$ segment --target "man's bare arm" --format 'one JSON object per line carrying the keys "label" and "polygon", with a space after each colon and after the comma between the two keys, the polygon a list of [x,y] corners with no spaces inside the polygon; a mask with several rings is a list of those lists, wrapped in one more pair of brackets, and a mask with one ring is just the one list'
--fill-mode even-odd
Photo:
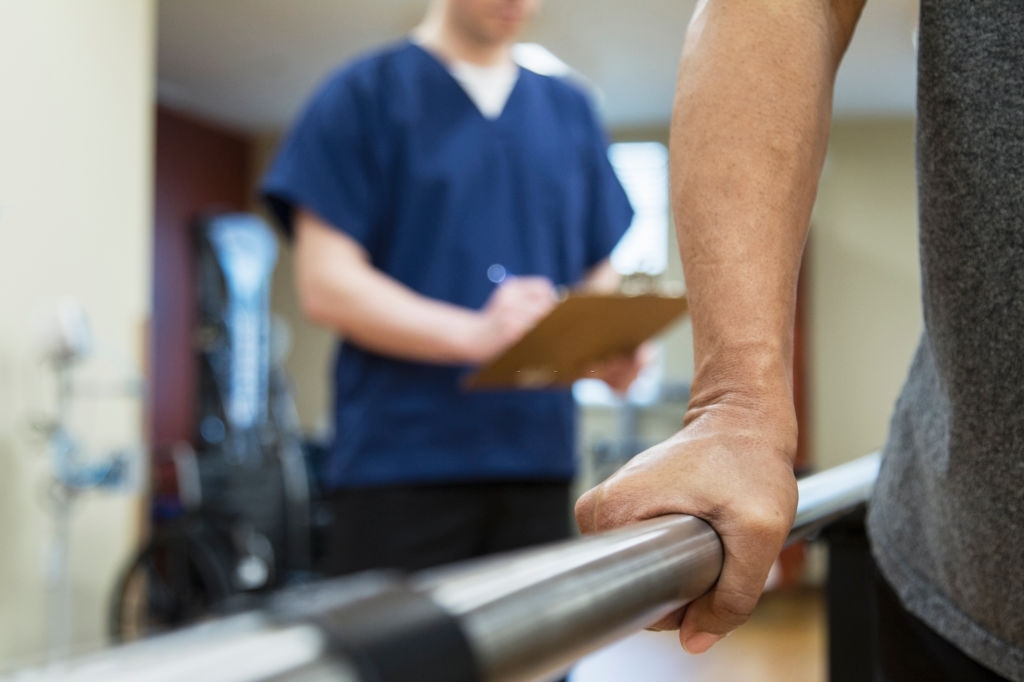
{"label": "man's bare arm", "polygon": [[691,24],[681,62],[671,136],[672,200],[695,332],[696,385],[719,384],[725,370],[736,373],[748,389],[753,377],[769,390],[789,389],[796,287],[799,264],[827,142],[834,76],[864,0],[770,0],[734,2],[714,0],[701,4]]}
{"label": "man's bare arm", "polygon": [[599,530],[667,513],[687,513],[709,520],[724,542],[725,558],[722,574],[712,592],[659,623],[658,627],[680,627],[680,641],[690,652],[701,653],[749,617],[793,519],[797,491],[792,471],[797,429],[792,397],[792,341],[797,278],[806,231],[826,148],[835,73],[862,8],[863,0],[710,0],[699,5],[691,23],[681,61],[671,136],[672,198],[694,330],[695,374],[683,430],[668,440],[636,457],[613,477],[584,496],[577,505],[577,518],[583,531]]}
{"label": "man's bare arm", "polygon": [[483,310],[477,311],[422,296],[372,266],[366,252],[358,242],[307,211],[300,211],[296,220],[296,284],[302,309],[311,321],[336,332],[355,344],[381,354],[410,360],[443,364],[478,364],[498,353],[517,339],[554,305],[555,293],[552,284],[541,278],[517,278],[496,290]]}

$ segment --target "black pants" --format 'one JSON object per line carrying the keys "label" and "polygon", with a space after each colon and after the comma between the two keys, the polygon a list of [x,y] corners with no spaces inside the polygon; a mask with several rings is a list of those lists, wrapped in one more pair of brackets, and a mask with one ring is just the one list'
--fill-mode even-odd
{"label": "black pants", "polygon": [[875,607],[874,611],[876,663],[875,682],[1006,682],[1004,678],[967,656],[905,609],[876,566],[873,566],[873,574]]}
{"label": "black pants", "polygon": [[828,607],[829,647],[829,679],[834,682],[944,682],[1000,681],[1004,679],[966,655],[905,609],[897,596],[882,575],[871,554],[864,521],[864,510],[860,509],[831,524],[822,532],[829,545]]}
{"label": "black pants", "polygon": [[327,536],[327,572],[332,575],[342,575],[375,568],[391,568],[412,571],[481,556],[564,539],[570,536],[570,506],[569,481],[549,482],[512,482],[343,489],[332,494],[331,503],[334,519]]}

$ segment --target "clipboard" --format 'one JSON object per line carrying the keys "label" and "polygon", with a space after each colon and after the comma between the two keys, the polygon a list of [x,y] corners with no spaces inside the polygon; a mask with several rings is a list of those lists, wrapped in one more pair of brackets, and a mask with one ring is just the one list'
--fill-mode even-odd
{"label": "clipboard", "polygon": [[650,293],[637,295],[615,294],[581,294],[569,294],[531,330],[503,353],[481,367],[465,379],[463,387],[470,390],[505,389],[530,389],[568,387],[575,381],[586,376],[590,366],[604,359],[633,351],[645,341],[658,334],[682,317],[688,309],[686,296],[670,296]]}

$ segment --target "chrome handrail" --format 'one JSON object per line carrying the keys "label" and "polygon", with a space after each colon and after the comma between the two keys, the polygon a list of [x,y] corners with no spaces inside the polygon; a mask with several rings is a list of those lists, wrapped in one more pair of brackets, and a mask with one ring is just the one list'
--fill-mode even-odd
{"label": "chrome handrail", "polygon": [[[349,682],[416,680],[484,680],[490,682],[523,682],[556,677],[582,656],[636,630],[696,598],[712,587],[722,566],[722,543],[708,524],[691,516],[668,516],[605,533],[401,577],[377,575],[338,580],[278,596],[275,607],[104,652],[65,665],[24,674],[14,679],[86,682],[254,682],[258,680],[337,680]],[[881,461],[876,453],[799,481],[799,503],[789,542],[800,540],[868,500]],[[461,634],[462,647],[423,649],[424,635],[416,626],[445,628],[433,614],[434,610]],[[454,658],[465,655],[474,672],[451,678],[444,671],[465,670]],[[420,673],[411,678],[396,657],[414,659]],[[362,622],[373,623],[372,632],[350,635]],[[372,639],[378,631],[387,642],[385,647]]]}

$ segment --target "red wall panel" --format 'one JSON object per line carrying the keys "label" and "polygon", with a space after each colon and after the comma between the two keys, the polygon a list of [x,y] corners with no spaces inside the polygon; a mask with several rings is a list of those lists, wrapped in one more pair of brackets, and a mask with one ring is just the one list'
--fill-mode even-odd
{"label": "red wall panel", "polygon": [[193,225],[198,216],[212,210],[249,210],[251,141],[246,135],[158,106],[156,126],[155,212],[153,250],[153,314],[151,334],[149,417],[151,445],[158,451],[180,441],[192,441],[194,432],[196,369],[193,347],[195,296],[194,273]]}

